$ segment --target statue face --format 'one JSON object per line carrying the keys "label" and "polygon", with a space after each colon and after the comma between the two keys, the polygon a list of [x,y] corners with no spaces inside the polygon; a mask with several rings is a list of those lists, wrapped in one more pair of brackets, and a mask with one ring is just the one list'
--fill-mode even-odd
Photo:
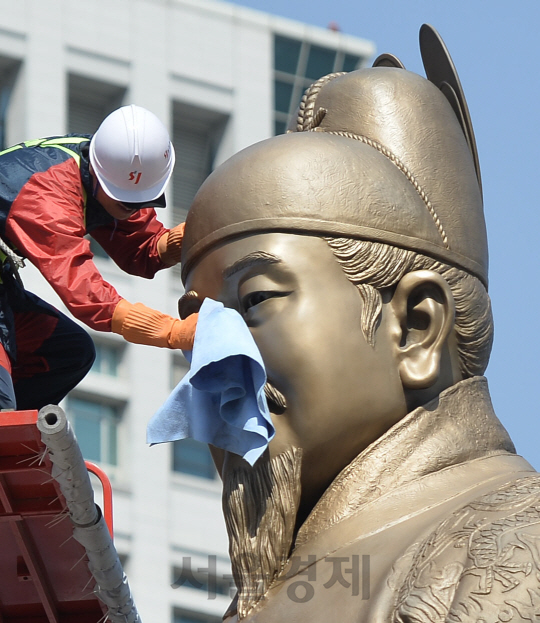
{"label": "statue face", "polygon": [[274,455],[292,445],[303,449],[303,491],[318,496],[344,466],[406,414],[407,410],[395,359],[395,320],[388,305],[384,308],[374,347],[367,343],[361,329],[362,302],[358,290],[349,282],[326,242],[318,237],[279,233],[267,233],[238,239],[213,249],[190,271],[185,290],[195,290],[201,298],[210,297],[239,312],[245,320],[262,354],[269,381],[286,399],[286,407],[284,413],[272,413],[277,432],[269,450]]}

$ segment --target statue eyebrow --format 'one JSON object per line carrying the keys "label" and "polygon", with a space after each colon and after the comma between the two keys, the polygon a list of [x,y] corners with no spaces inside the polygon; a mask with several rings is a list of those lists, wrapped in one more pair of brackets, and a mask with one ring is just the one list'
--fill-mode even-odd
{"label": "statue eyebrow", "polygon": [[224,279],[228,279],[236,273],[240,271],[255,265],[269,265],[279,263],[283,260],[273,254],[262,251],[255,251],[243,257],[224,269],[222,274]]}

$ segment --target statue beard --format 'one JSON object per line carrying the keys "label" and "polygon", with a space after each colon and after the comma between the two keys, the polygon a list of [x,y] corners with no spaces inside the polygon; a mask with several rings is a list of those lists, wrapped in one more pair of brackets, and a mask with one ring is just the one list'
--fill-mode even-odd
{"label": "statue beard", "polygon": [[[244,466],[234,469],[224,478],[223,507],[229,539],[229,546],[233,575],[238,590],[236,607],[239,620],[245,618],[250,610],[260,602],[287,562],[292,548],[296,518],[300,499],[301,449],[292,448],[271,459],[266,452],[253,468]],[[235,613],[233,603],[226,616]]]}

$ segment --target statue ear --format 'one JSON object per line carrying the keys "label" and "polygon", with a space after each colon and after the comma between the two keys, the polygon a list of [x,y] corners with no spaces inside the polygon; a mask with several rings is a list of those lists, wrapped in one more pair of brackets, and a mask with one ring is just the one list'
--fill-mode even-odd
{"label": "statue ear", "polygon": [[444,278],[433,271],[423,270],[406,274],[398,284],[391,302],[396,319],[399,323],[399,343],[397,347],[399,374],[405,390],[418,390],[430,388],[438,382],[442,373],[447,374],[441,368],[447,364],[445,355],[448,339],[454,326],[455,310],[454,298],[448,284]]}

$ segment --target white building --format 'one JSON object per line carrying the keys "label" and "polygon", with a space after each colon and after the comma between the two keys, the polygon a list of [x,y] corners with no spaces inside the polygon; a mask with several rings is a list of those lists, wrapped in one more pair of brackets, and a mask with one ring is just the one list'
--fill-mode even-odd
{"label": "white building", "polygon": [[[0,148],[28,139],[71,132],[94,132],[104,116],[121,104],[136,103],[153,111],[169,126],[178,158],[168,201],[173,207],[158,214],[166,226],[180,223],[198,187],[213,167],[244,147],[285,129],[287,118],[296,107],[305,86],[331,71],[350,70],[365,63],[375,53],[371,43],[342,34],[282,19],[219,1],[203,0],[0,0]],[[129,345],[116,335],[93,333],[99,354],[94,369],[65,403],[87,457],[100,462],[114,483],[115,541],[124,562],[139,611],[145,623],[219,621],[229,602],[227,541],[221,515],[221,488],[206,449],[190,441],[148,448],[145,442],[146,423],[187,368],[180,353],[154,348]],[[96,263],[104,276],[128,301],[139,301],[173,315],[183,290],[177,269],[162,272],[152,282],[126,275],[96,250]],[[62,308],[61,302],[32,266],[21,271],[26,287]],[[192,584],[186,581],[189,564],[195,575]]]}

